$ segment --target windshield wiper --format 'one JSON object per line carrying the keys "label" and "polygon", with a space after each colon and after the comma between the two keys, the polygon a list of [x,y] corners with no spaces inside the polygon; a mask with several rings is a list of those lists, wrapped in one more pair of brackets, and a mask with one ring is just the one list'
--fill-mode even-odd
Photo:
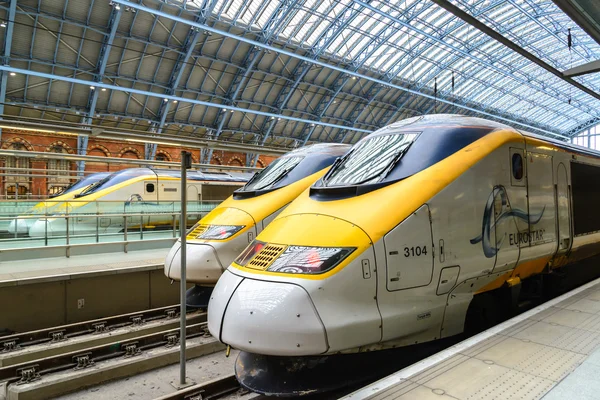
{"label": "windshield wiper", "polygon": [[277,182],[281,181],[293,168],[288,168],[284,170],[283,170],[281,174],[271,182],[270,183],[259,188],[256,188],[256,190],[264,190],[265,188],[274,186]]}
{"label": "windshield wiper", "polygon": [[414,141],[409,143],[395,155],[386,168],[376,175],[368,177],[358,182],[354,182],[350,185],[355,186],[362,185],[372,181],[378,178],[382,179],[386,177],[397,164],[407,151]]}
{"label": "windshield wiper", "polygon": [[387,168],[383,170],[381,174],[379,174],[379,175],[382,179],[386,177],[394,168],[406,153],[411,146],[414,142],[414,139],[413,141],[409,143],[402,149],[396,155],[391,161]]}
{"label": "windshield wiper", "polygon": [[354,149],[351,149],[350,151],[341,157],[337,158],[332,165],[329,170],[322,179],[323,185],[323,186],[327,186],[327,183],[330,177],[338,166],[340,166],[354,151]]}
{"label": "windshield wiper", "polygon": [[255,181],[258,176],[264,171],[264,169],[261,171],[256,171],[252,176],[246,183],[244,186],[244,187],[249,185],[254,181]]}
{"label": "windshield wiper", "polygon": [[78,194],[73,197],[75,198],[79,198],[91,193],[94,189],[103,184],[107,181],[104,180],[101,180],[97,182],[92,184]]}

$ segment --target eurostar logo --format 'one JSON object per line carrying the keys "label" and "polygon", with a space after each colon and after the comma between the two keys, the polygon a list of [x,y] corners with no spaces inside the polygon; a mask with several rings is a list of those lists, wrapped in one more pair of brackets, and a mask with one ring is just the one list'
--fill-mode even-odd
{"label": "eurostar logo", "polygon": [[[491,237],[491,232],[504,220],[511,217],[514,217],[529,223],[529,226],[535,225],[542,219],[546,206],[539,213],[533,214],[517,209],[511,209],[508,204],[508,199],[505,187],[499,186],[494,188],[487,201],[483,216],[481,234],[470,240],[471,245],[481,242],[484,254],[488,258],[495,257],[507,236],[507,232],[503,234],[501,239],[492,244]],[[517,245],[521,243],[529,243],[536,241],[543,240],[544,229],[531,232],[524,232],[510,233],[510,245]],[[494,219],[494,205],[498,196],[500,196],[502,206],[500,214]]]}

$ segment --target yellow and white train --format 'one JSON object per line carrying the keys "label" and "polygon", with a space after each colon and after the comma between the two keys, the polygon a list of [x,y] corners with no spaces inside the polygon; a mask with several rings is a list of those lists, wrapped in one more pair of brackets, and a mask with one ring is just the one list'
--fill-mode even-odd
{"label": "yellow and white train", "polygon": [[[187,281],[197,284],[187,292],[187,305],[203,308],[207,307],[209,298],[213,288],[222,273],[241,252],[287,205],[312,184],[323,176],[336,159],[348,151],[351,146],[338,144],[315,144],[298,149],[283,155],[257,174],[201,220],[189,231],[186,238],[187,244]],[[166,257],[164,273],[167,277],[179,281],[181,277],[180,249],[182,243],[178,240]]]}
{"label": "yellow and white train", "polygon": [[[103,179],[110,174],[107,172],[101,172],[88,175],[68,186],[61,192],[50,197],[48,201],[44,201],[37,204],[28,212],[28,216],[50,213],[54,207],[66,201],[72,200],[81,192],[91,185]],[[12,234],[27,234],[36,219],[17,217],[17,219],[10,221],[8,228],[8,232]]]}
{"label": "yellow and white train", "polygon": [[575,262],[600,255],[600,154],[483,119],[451,115],[436,115],[408,119],[385,127],[362,139],[325,175],[283,210],[224,272],[213,291],[208,310],[209,331],[222,342],[242,351],[236,363],[236,375],[243,385],[259,393],[297,393],[301,389],[286,379],[292,375],[320,371],[337,354],[356,354],[429,342],[492,324],[537,285],[527,284]]}
{"label": "yellow and white train", "polygon": [[[124,229],[125,223],[123,216],[112,217],[105,214],[133,214],[127,221],[128,228],[140,227],[139,225],[156,227],[173,223],[172,212],[178,210],[180,198],[180,172],[176,170],[166,170],[147,168],[131,168],[115,172],[90,185],[70,198],[51,207],[50,216],[34,220],[29,229],[29,237],[62,236],[67,233],[67,220],[69,233],[73,235],[116,233]],[[204,202],[219,202],[225,199],[235,190],[247,182],[251,173],[234,173],[189,171],[187,175],[187,199],[200,205]],[[189,209],[190,224],[194,222],[203,211],[199,209],[195,210]],[[150,215],[141,216],[145,213]]]}

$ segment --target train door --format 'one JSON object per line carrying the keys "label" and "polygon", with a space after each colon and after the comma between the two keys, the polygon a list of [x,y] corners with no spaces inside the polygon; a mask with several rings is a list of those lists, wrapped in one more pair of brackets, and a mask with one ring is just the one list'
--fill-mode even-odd
{"label": "train door", "polygon": [[549,155],[527,151],[527,177],[528,199],[528,211],[527,218],[529,225],[528,234],[520,235],[514,239],[521,244],[521,252],[523,261],[533,260],[549,254],[553,254],[556,249],[556,231],[555,194],[553,174],[553,158]]}
{"label": "train door", "polygon": [[557,173],[555,191],[556,189],[556,201],[557,211],[556,215],[558,236],[557,254],[559,255],[568,251],[571,246],[571,233],[570,210],[570,200],[568,180],[567,170],[563,163],[559,163],[556,172]]}
{"label": "train door", "polygon": [[434,261],[430,214],[428,205],[424,205],[384,237],[384,242],[386,250],[387,278],[387,291],[393,291],[428,285],[431,281]]}
{"label": "train door", "polygon": [[[386,270],[378,274],[377,299],[383,322],[383,341],[420,332],[426,335],[437,327],[435,335],[439,334],[439,322],[442,318],[445,301],[440,301],[438,305],[432,304],[429,294],[433,277],[433,273],[435,252],[433,246],[430,210],[426,203],[383,237]],[[410,312],[402,312],[401,308],[406,306],[407,299],[411,299]],[[419,317],[416,326],[414,320],[415,312]]]}

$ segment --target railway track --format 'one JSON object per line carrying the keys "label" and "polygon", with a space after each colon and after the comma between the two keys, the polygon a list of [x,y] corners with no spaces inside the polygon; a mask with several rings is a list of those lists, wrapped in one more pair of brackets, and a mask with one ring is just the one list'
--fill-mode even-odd
{"label": "railway track", "polygon": [[[207,382],[191,386],[173,393],[154,399],[157,400],[210,400],[226,398],[235,393],[244,395],[248,391],[240,393],[242,390],[237,380],[233,374],[232,374]],[[251,398],[250,396],[246,398]]]}
{"label": "railway track", "polygon": [[[153,309],[55,327],[0,337],[0,367],[23,363],[29,361],[96,346],[106,343],[137,337],[178,327],[180,309],[178,305]],[[192,311],[187,313],[187,324],[193,324],[206,321],[206,313],[201,311]]]}
{"label": "railway track", "polygon": [[[0,396],[13,399],[26,398],[30,399],[54,397],[111,380],[123,378],[156,368],[176,363],[179,358],[179,307],[173,306],[85,322],[7,336],[0,338],[0,358],[3,362],[0,372]],[[186,330],[188,358],[198,358],[221,350],[225,347],[208,333],[205,312],[196,312],[187,313],[188,326]]]}

